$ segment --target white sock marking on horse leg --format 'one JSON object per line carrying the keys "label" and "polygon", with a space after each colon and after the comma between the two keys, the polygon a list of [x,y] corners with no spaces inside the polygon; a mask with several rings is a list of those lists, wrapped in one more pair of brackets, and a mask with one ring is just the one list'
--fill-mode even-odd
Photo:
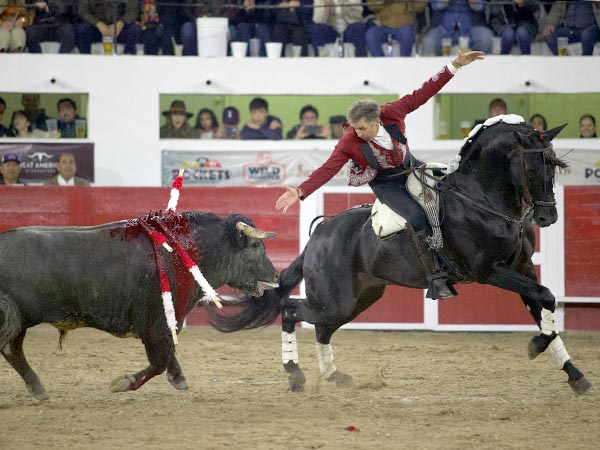
{"label": "white sock marking on horse leg", "polygon": [[321,344],[317,342],[316,345],[319,364],[320,373],[322,377],[326,379],[330,376],[337,370],[334,361],[333,352],[331,344]]}
{"label": "white sock marking on horse leg", "polygon": [[541,332],[546,335],[551,335],[556,330],[555,323],[555,312],[550,311],[542,307],[541,314],[541,320],[540,324]]}
{"label": "white sock marking on horse leg", "polygon": [[555,362],[558,368],[561,369],[563,368],[565,363],[571,359],[565,348],[562,339],[558,336],[556,336],[549,345],[548,347]]}
{"label": "white sock marking on horse leg", "polygon": [[295,332],[292,333],[282,332],[282,360],[284,365],[291,361],[297,364],[299,360],[298,355],[296,336]]}

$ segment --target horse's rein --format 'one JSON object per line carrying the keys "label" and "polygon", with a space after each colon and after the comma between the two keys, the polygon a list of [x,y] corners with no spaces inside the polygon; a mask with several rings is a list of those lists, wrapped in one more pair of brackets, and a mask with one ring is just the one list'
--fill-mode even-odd
{"label": "horse's rein", "polygon": [[[526,172],[527,174],[527,165],[523,155],[526,153],[542,153],[544,160],[544,167],[546,163],[546,153],[554,149],[551,145],[543,148],[531,149],[525,148],[520,144],[516,149],[512,150],[508,155],[510,157],[518,151],[521,162],[521,185],[523,189],[523,195],[526,203],[529,205],[545,207],[551,207],[556,206],[556,201],[546,202],[548,201],[533,200],[527,181]],[[546,189],[546,175],[544,171],[544,189]]]}

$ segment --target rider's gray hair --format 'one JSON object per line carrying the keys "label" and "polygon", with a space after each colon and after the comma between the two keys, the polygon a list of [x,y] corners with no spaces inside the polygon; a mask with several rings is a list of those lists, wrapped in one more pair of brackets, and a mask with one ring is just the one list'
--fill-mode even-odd
{"label": "rider's gray hair", "polygon": [[369,99],[362,99],[364,100],[359,100],[352,103],[347,115],[349,123],[353,124],[360,120],[360,119],[364,119],[367,123],[373,124],[379,117],[381,112],[379,104],[375,100]]}

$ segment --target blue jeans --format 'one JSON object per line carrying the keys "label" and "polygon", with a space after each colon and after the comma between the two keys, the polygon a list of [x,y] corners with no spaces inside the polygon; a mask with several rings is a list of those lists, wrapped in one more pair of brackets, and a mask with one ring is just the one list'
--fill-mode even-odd
{"label": "blue jeans", "polygon": [[581,42],[582,46],[582,55],[588,56],[592,55],[595,44],[600,40],[600,29],[597,25],[593,25],[582,30],[579,30],[562,27],[556,28],[555,31],[544,38],[548,46],[554,55],[558,55],[557,38],[560,37],[569,37],[569,43],[576,42]]}
{"label": "blue jeans", "polygon": [[511,26],[508,26],[501,30],[501,54],[505,55],[511,53],[512,47],[516,42],[519,45],[521,54],[525,55],[525,54],[529,55],[531,52],[531,41],[532,39],[526,27],[522,26],[515,27]]}
{"label": "blue jeans", "polygon": [[235,25],[235,35],[232,33],[231,38],[232,42],[234,39],[234,35],[236,41],[247,42],[252,38],[258,38],[261,42],[259,56],[266,56],[265,43],[271,41],[271,28],[268,24],[262,23],[256,23],[242,22]]}
{"label": "blue jeans", "polygon": [[[78,22],[75,27],[76,33],[75,31],[76,40],[80,53],[85,54],[89,54],[91,51],[91,44],[95,42],[102,42],[102,36],[96,27],[88,22]],[[124,54],[135,54],[136,50],[135,46],[139,39],[142,29],[134,22],[124,26],[117,39],[117,43],[125,43]],[[108,26],[113,26],[112,24]]]}
{"label": "blue jeans", "polygon": [[394,28],[383,26],[371,26],[366,33],[366,38],[367,44],[370,54],[374,57],[385,56],[381,45],[388,40],[388,35],[399,42],[400,46],[400,55],[404,57],[411,57],[415,38],[415,30],[413,25],[405,25],[399,28]]}
{"label": "blue jeans", "polygon": [[181,44],[183,45],[182,56],[198,56],[197,42],[197,38],[196,23],[193,21],[185,22],[185,23],[181,27],[180,34]]}
{"label": "blue jeans", "polygon": [[65,23],[57,26],[41,24],[32,24],[25,28],[26,34],[26,45],[30,53],[41,53],[40,42],[47,41],[57,41],[61,43],[59,53],[71,53],[75,45],[75,31],[73,25],[69,23]]}
{"label": "blue jeans", "polygon": [[[442,27],[434,27],[427,32],[423,39],[423,56],[430,56],[434,55],[441,56],[441,42],[442,38],[449,37],[453,38],[453,44],[457,44],[459,35],[458,31],[451,33]],[[491,53],[493,33],[492,30],[484,26],[473,26],[467,34],[470,39],[470,48],[473,50],[477,50],[486,53]]]}
{"label": "blue jeans", "polygon": [[[344,31],[343,36],[344,42],[348,42],[353,44],[355,48],[355,57],[363,57],[367,56],[365,35],[366,26],[363,23],[357,22],[348,25]],[[318,47],[322,46],[328,43],[333,43],[338,37],[338,33],[333,27],[326,25],[313,23],[311,31],[311,38],[315,53],[315,55],[318,55]]]}

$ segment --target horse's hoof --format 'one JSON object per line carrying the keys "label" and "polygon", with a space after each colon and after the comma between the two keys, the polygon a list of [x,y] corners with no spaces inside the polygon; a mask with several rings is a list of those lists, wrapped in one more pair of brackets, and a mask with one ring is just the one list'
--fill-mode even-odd
{"label": "horse's hoof", "polygon": [[337,387],[346,388],[353,386],[353,379],[350,375],[340,372],[336,370],[330,376],[325,379],[328,381],[335,381]]}
{"label": "horse's hoof", "polygon": [[289,389],[292,392],[304,392],[304,388],[306,381],[305,375],[302,372],[288,375]]}
{"label": "horse's hoof", "polygon": [[534,342],[535,337],[529,341],[527,351],[528,356],[529,360],[533,360],[534,359],[541,353],[538,348],[535,341]]}
{"label": "horse's hoof", "polygon": [[292,392],[298,393],[299,392],[304,392],[304,383],[299,383],[295,381],[289,380],[289,390]]}
{"label": "horse's hoof", "polygon": [[182,380],[177,382],[175,381],[169,381],[170,383],[175,389],[180,390],[185,390],[189,389],[189,387],[186,380],[184,379]]}
{"label": "horse's hoof", "polygon": [[45,393],[47,392],[41,391],[43,392],[35,393],[33,394],[34,398],[39,401],[45,401],[49,400],[49,396]]}
{"label": "horse's hoof", "polygon": [[593,386],[584,376],[577,380],[568,380],[568,383],[575,393],[579,395],[585,394],[591,390]]}
{"label": "horse's hoof", "polygon": [[131,387],[135,382],[135,378],[130,375],[125,374],[114,379],[111,383],[110,388],[111,392],[125,392],[131,389]]}

